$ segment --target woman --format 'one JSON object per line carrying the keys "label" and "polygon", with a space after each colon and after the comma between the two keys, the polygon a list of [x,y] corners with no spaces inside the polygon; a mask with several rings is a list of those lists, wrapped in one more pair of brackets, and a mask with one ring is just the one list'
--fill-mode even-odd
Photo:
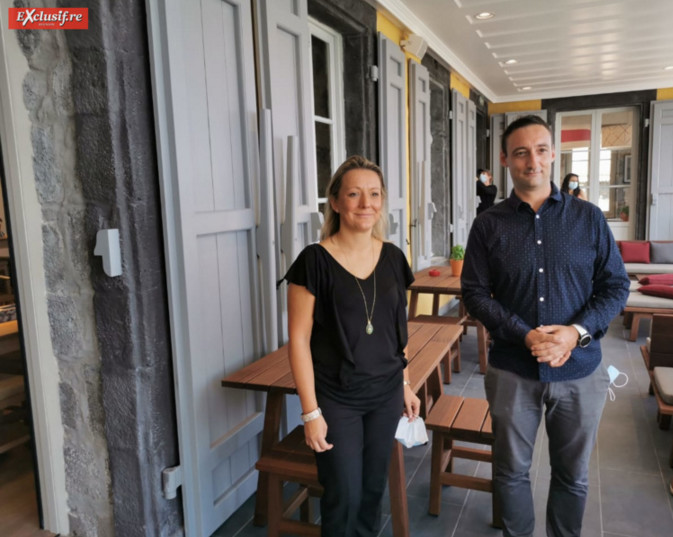
{"label": "woman", "polygon": [[306,444],[315,451],[319,478],[324,490],[321,502],[322,537],[376,536],[379,530],[381,500],[384,492],[395,431],[402,412],[412,420],[419,414],[420,402],[410,388],[406,363],[406,289],[414,279],[403,252],[385,241],[385,191],[381,169],[361,156],[352,156],[341,165],[329,182],[321,242],[305,248],[284,277],[288,282],[288,314],[290,362],[302,407]]}
{"label": "woman", "polygon": [[562,184],[561,191],[568,194],[581,199],[586,200],[584,193],[579,186],[579,176],[573,173],[568,173],[564,178]]}
{"label": "woman", "polygon": [[497,186],[493,184],[492,174],[491,174],[490,170],[480,169],[477,172],[477,195],[481,199],[476,211],[477,215],[489,208],[493,206],[497,193]]}

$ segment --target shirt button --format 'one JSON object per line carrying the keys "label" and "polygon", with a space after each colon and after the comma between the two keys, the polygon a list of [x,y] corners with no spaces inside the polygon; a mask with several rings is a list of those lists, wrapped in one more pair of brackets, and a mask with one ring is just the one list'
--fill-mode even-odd
{"label": "shirt button", "polygon": [[542,242],[541,240],[537,240],[537,244],[539,245],[543,243]]}
{"label": "shirt button", "polygon": [[539,270],[539,273],[543,273],[544,271],[544,269],[542,268],[537,269]]}
{"label": "shirt button", "polygon": [[540,297],[539,300],[540,302],[544,302],[544,297]]}

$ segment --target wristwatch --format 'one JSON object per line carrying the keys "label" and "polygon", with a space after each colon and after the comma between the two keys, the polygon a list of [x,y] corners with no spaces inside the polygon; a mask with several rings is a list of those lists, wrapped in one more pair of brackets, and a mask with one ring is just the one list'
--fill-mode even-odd
{"label": "wristwatch", "polygon": [[577,330],[578,334],[577,346],[581,348],[585,348],[592,342],[592,337],[586,329],[582,326],[578,324],[571,325]]}

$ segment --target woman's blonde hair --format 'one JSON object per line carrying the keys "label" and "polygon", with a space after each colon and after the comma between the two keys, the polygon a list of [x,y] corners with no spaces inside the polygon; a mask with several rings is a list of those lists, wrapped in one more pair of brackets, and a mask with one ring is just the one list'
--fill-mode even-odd
{"label": "woman's blonde hair", "polygon": [[330,200],[337,200],[342,183],[343,178],[347,172],[352,170],[361,169],[373,171],[378,175],[381,183],[381,190],[383,201],[383,205],[380,216],[372,231],[373,237],[382,240],[386,240],[388,223],[387,208],[386,200],[387,196],[382,171],[376,164],[361,156],[357,155],[353,155],[347,159],[341,164],[332,177],[327,185],[325,194],[327,199],[324,211],[324,221],[321,231],[321,239],[324,240],[337,233],[340,228],[340,217],[338,213],[333,210],[331,205]]}

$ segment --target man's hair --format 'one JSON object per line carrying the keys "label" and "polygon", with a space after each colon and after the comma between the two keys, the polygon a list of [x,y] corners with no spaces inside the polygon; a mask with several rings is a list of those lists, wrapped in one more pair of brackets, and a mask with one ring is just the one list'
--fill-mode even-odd
{"label": "man's hair", "polygon": [[530,126],[539,125],[547,129],[552,139],[553,144],[553,134],[550,125],[538,116],[534,115],[527,115],[519,118],[509,125],[504,132],[501,141],[501,149],[504,155],[507,155],[507,138],[516,130]]}

